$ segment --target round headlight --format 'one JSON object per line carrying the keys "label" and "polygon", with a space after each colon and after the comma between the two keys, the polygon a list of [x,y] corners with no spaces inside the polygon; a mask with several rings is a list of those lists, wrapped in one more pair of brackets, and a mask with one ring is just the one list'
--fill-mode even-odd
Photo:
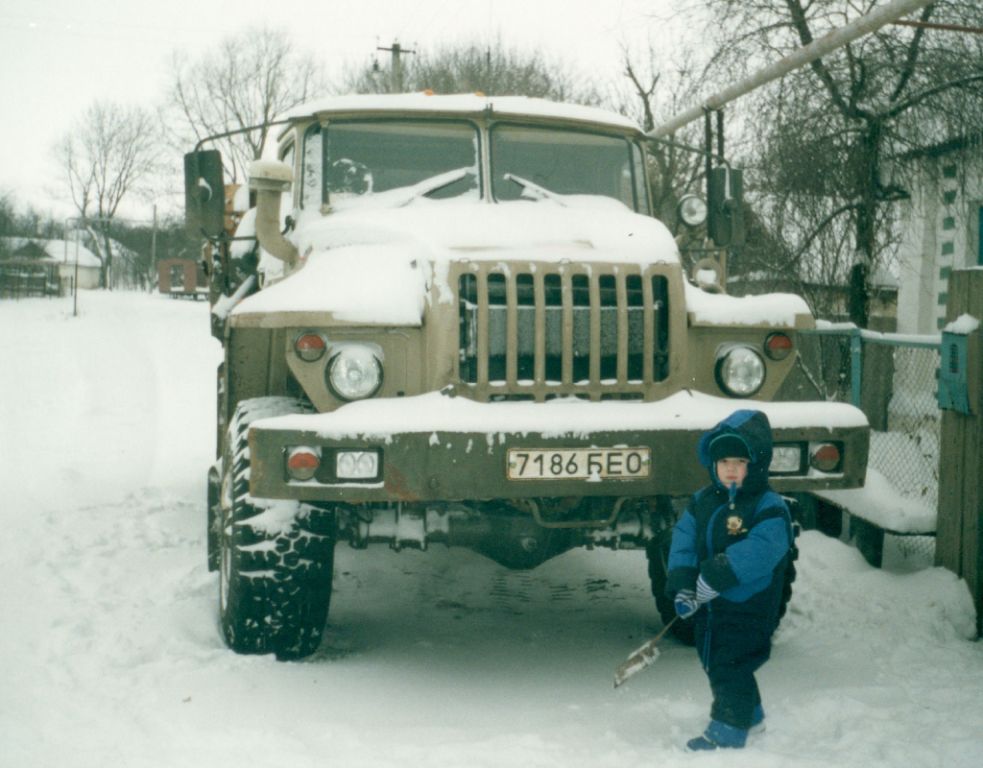
{"label": "round headlight", "polygon": [[749,397],[757,392],[763,384],[765,377],[765,367],[763,359],[753,349],[746,347],[734,347],[720,357],[717,364],[717,377],[718,383],[727,394],[738,397]]}
{"label": "round headlight", "polygon": [[689,194],[680,198],[678,206],[678,214],[683,223],[690,227],[696,227],[701,225],[706,221],[708,212],[707,203],[697,195]]}
{"label": "round headlight", "polygon": [[382,364],[373,350],[368,347],[360,345],[347,345],[339,348],[328,364],[327,377],[330,388],[340,398],[346,400],[355,400],[369,397],[376,393],[382,382]]}

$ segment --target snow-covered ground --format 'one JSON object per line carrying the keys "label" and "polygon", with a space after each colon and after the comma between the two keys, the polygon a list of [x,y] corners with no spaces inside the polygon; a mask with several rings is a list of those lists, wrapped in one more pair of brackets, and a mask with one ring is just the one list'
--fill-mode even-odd
{"label": "snow-covered ground", "polygon": [[0,635],[0,767],[192,766],[427,766],[615,767],[692,765],[977,768],[983,764],[983,645],[972,641],[974,613],[966,586],[948,572],[930,567],[903,573],[871,569],[854,549],[810,531],[803,535],[796,595],[761,679],[769,726],[743,753],[687,755],[682,744],[703,728],[709,704],[708,688],[693,651],[667,640],[659,661],[615,692],[613,668],[658,626],[640,553],[573,551],[531,572],[510,572],[470,552],[435,548],[427,552],[338,549],[335,595],[327,640],[318,654],[299,664],[236,655],[224,649],[215,616],[216,577],[205,569],[204,477],[213,449],[214,370],[221,348],[208,334],[207,305],[144,294],[83,292],[75,318],[70,299],[0,301],[0,540],[2,631]]}

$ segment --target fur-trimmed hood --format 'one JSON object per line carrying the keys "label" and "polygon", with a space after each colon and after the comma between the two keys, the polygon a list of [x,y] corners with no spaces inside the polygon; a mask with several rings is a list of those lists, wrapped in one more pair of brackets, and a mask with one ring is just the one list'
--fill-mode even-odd
{"label": "fur-trimmed hood", "polygon": [[716,475],[715,465],[710,456],[710,445],[718,437],[726,434],[733,435],[742,440],[747,447],[750,458],[747,477],[742,486],[741,491],[756,493],[768,488],[768,474],[773,452],[773,441],[770,423],[766,415],[759,410],[742,409],[736,411],[707,432],[703,434],[698,444],[697,452],[700,463],[708,469],[712,482],[717,485],[722,486]]}

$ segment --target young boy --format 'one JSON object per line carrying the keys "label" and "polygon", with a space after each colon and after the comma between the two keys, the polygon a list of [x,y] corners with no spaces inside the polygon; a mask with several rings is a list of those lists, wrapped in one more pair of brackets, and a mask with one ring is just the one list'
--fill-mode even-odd
{"label": "young boy", "polygon": [[772,634],[777,627],[787,561],[792,539],[790,515],[784,500],[768,486],[768,473],[772,455],[771,427],[764,412],[740,409],[702,436],[698,446],[699,461],[709,470],[711,483],[696,493],[674,529],[668,564],[667,592],[673,596],[677,613],[682,619],[693,618],[697,650],[710,682],[713,699],[710,723],[702,735],[687,742],[689,750],[711,750],[720,747],[743,748],[750,729],[763,726],[764,714],[754,672],[769,659]]}

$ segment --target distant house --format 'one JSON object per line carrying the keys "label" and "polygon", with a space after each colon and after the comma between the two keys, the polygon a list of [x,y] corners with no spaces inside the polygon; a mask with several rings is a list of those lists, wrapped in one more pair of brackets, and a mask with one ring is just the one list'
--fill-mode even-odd
{"label": "distant house", "polygon": [[983,133],[971,137],[947,142],[908,154],[903,161],[914,164],[919,182],[913,186],[911,199],[905,203],[901,219],[903,237],[900,252],[899,331],[910,333],[935,333],[944,323],[951,270],[983,265]]}
{"label": "distant house", "polygon": [[63,295],[70,292],[76,281],[79,288],[90,289],[99,287],[101,262],[88,248],[72,241],[53,239],[12,237],[3,239],[3,252],[7,255],[0,257],[0,296],[43,295]]}

